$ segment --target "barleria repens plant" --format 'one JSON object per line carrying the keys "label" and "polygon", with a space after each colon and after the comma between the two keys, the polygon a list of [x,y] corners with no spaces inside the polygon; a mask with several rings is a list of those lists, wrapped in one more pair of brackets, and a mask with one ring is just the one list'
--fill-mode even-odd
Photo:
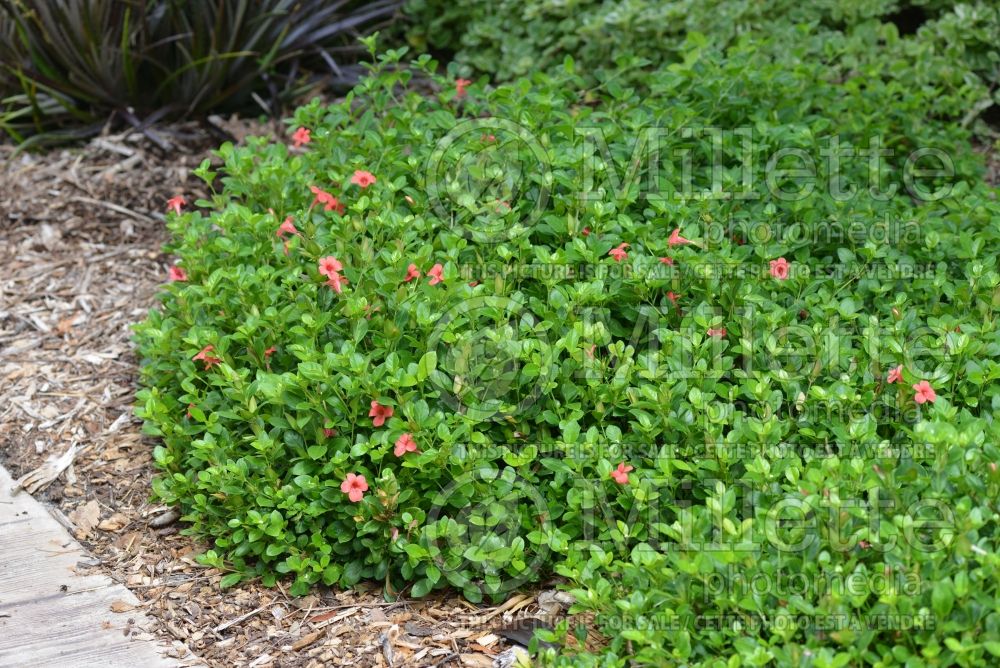
{"label": "barleria repens plant", "polygon": [[[724,52],[749,35],[761,49],[772,49],[773,56],[789,61],[810,60],[826,64],[819,76],[833,82],[851,80],[861,71],[867,80],[882,79],[885,84],[922,89],[936,101],[923,112],[940,119],[943,115],[969,124],[991,105],[1000,105],[997,88],[1000,83],[1000,6],[985,0],[810,0],[629,0],[625,2],[606,0],[469,0],[458,4],[449,0],[407,0],[403,9],[410,19],[405,36],[413,47],[450,52],[466,72],[486,73],[496,80],[508,81],[537,71],[556,71],[567,57],[573,59],[588,84],[645,86],[648,74],[684,60],[688,43],[695,35],[704,46]],[[973,93],[975,104],[966,102]]]}
{"label": "barleria repens plant", "polygon": [[[296,595],[321,584],[385,583],[387,594],[419,596],[450,586],[474,601],[494,598],[559,573],[609,640],[605,653],[544,660],[624,666],[627,657],[648,665],[980,665],[1000,652],[996,606],[1000,341],[996,329],[1000,207],[962,128],[942,120],[905,122],[931,103],[920,89],[907,90],[861,73],[848,85],[825,81],[819,64],[778,62],[753,43],[727,58],[691,42],[682,61],[649,75],[640,94],[628,86],[589,87],[572,67],[495,87],[441,76],[427,56],[405,67],[402,51],[389,51],[342,103],[298,108],[284,138],[257,138],[218,150],[223,189],[168,216],[177,264],[161,303],[135,331],[143,362],[138,412],[157,445],[157,498],[181,507],[192,534],[214,541],[203,561],[229,572],[223,583],[289,578]],[[812,627],[801,620],[853,619],[859,615],[908,623]],[[414,75],[434,82],[430,95],[406,88]],[[198,173],[210,185],[217,176],[206,161]],[[754,579],[794,584],[753,589]],[[848,575],[864,584],[845,590]]]}

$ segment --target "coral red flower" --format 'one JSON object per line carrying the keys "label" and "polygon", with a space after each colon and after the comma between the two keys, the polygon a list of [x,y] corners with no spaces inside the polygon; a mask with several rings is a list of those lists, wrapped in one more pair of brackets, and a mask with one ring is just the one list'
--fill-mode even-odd
{"label": "coral red flower", "polygon": [[296,149],[302,146],[302,145],[310,143],[311,139],[309,128],[299,127],[294,133],[292,137],[293,141],[293,145]]}
{"label": "coral red flower", "polygon": [[630,465],[627,465],[623,462],[618,465],[617,469],[610,472],[610,477],[614,479],[616,483],[623,485],[628,484],[629,480],[628,473],[635,469]]}
{"label": "coral red flower", "polygon": [[416,265],[411,263],[407,269],[407,273],[402,282],[409,282],[413,280],[421,278],[421,273]]}
{"label": "coral red flower", "polygon": [[325,211],[335,211],[340,214],[344,213],[345,209],[338,199],[329,193],[315,186],[310,186],[310,190],[315,195],[314,200],[311,206],[322,204]]}
{"label": "coral red flower", "polygon": [[264,351],[264,353],[265,357],[269,357],[276,352],[277,348],[273,346],[268,348]]}
{"label": "coral red flower", "polygon": [[888,371],[887,380],[888,383],[896,383],[902,379],[902,371],[903,369],[902,364]]}
{"label": "coral red flower", "polygon": [[334,290],[337,294],[341,294],[343,290],[343,285],[350,283],[347,278],[335,271],[327,276],[329,277],[326,284]]}
{"label": "coral red flower", "polygon": [[668,245],[672,247],[676,245],[687,244],[691,243],[691,241],[681,236],[679,228],[672,231],[668,240]]}
{"label": "coral red flower", "polygon": [[167,201],[167,210],[172,211],[180,216],[182,207],[186,205],[187,203],[186,199],[183,196],[179,195],[171,198]]}
{"label": "coral red flower", "polygon": [[927,380],[925,380],[911,386],[916,391],[915,400],[918,405],[927,402],[933,403],[936,399],[936,393]]}
{"label": "coral red flower", "polygon": [[587,237],[591,234],[591,229],[587,226],[582,229],[582,236]]}
{"label": "coral red flower", "polygon": [[323,434],[324,438],[330,438],[337,435],[337,430],[330,428],[323,428]]}
{"label": "coral red flower", "polygon": [[435,285],[439,283],[443,282],[443,267],[440,263],[436,263],[427,273],[430,278],[429,285]]}
{"label": "coral red flower", "polygon": [[357,185],[363,189],[365,189],[376,182],[376,177],[368,171],[360,170],[356,170],[352,176],[351,183]]}
{"label": "coral red flower", "polygon": [[169,277],[170,281],[179,282],[187,281],[188,277],[184,269],[175,265],[169,266]]}
{"label": "coral red flower", "polygon": [[318,263],[319,271],[320,274],[325,276],[330,277],[343,269],[342,265],[334,256],[328,256],[320,259]]}
{"label": "coral red flower", "polygon": [[221,359],[210,354],[214,349],[214,345],[207,345],[197,354],[192,359],[195,361],[203,361],[205,370],[211,369],[213,365],[221,364]]}
{"label": "coral red flower", "polygon": [[369,416],[373,418],[373,425],[376,427],[381,427],[388,418],[392,417],[393,413],[393,408],[389,406],[381,406],[376,400],[371,401],[371,406]]}
{"label": "coral red flower", "polygon": [[481,140],[485,143],[495,143],[496,139],[495,135],[491,134],[485,134],[485,133],[481,136]]}
{"label": "coral red flower", "polygon": [[707,331],[707,335],[715,337],[721,337],[725,336],[727,332],[725,328],[720,328],[716,329],[710,328]]}
{"label": "coral red flower", "polygon": [[395,456],[400,457],[404,456],[408,452],[417,452],[417,445],[410,433],[403,433],[395,443],[395,447],[394,452]]}
{"label": "coral red flower", "polygon": [[779,280],[787,280],[789,273],[789,263],[784,257],[770,261],[770,275]]}
{"label": "coral red flower", "polygon": [[662,263],[667,265],[672,266],[674,265],[674,261],[672,258],[668,257],[662,257],[658,259]]}
{"label": "coral red flower", "polygon": [[359,502],[363,499],[364,492],[368,491],[369,487],[364,475],[357,475],[353,473],[348,473],[341,486],[341,491],[347,495],[351,502]]}
{"label": "coral red flower", "polygon": [[276,237],[283,238],[285,234],[301,235],[293,223],[293,216],[288,216],[279,226],[276,232]]}
{"label": "coral red flower", "polygon": [[614,258],[616,262],[620,262],[627,258],[627,253],[625,249],[629,247],[629,244],[624,242],[617,247],[610,250],[608,254]]}
{"label": "coral red flower", "polygon": [[474,82],[470,80],[460,78],[455,81],[456,93],[456,97],[461,98],[465,97],[467,94],[466,88]]}
{"label": "coral red flower", "polygon": [[666,296],[669,300],[675,304],[676,304],[680,296],[672,291],[669,291]]}
{"label": "coral red flower", "polygon": [[468,283],[468,286],[473,288],[479,285],[479,281],[475,280]]}

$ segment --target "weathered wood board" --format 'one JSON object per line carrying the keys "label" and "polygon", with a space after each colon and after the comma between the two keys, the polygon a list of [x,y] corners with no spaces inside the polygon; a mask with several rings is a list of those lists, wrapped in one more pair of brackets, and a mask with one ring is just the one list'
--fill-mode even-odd
{"label": "weathered wood board", "polygon": [[95,667],[162,668],[191,664],[167,658],[162,654],[172,648],[161,644],[141,630],[147,621],[140,609],[119,613],[112,612],[111,606],[116,600],[135,606],[139,603],[130,591],[95,569],[77,568],[78,562],[87,562],[91,558],[61,524],[52,517],[44,506],[26,493],[12,494],[13,481],[6,470],[0,467],[0,667],[59,667],[74,668]]}

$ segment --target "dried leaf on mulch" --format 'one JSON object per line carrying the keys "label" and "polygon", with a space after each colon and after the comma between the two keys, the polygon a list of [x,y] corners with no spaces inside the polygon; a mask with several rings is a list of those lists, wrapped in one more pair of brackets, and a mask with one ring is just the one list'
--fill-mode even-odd
{"label": "dried leaf on mulch", "polygon": [[100,519],[100,506],[96,500],[91,500],[86,503],[81,505],[75,510],[69,513],[68,518],[75,528],[74,533],[78,539],[83,539],[88,537],[97,525]]}
{"label": "dried leaf on mulch", "polygon": [[121,613],[131,611],[136,607],[128,603],[119,599],[112,602],[110,606],[111,611],[117,613]]}
{"label": "dried leaf on mulch", "polygon": [[45,488],[67,469],[71,466],[79,450],[78,446],[75,442],[62,454],[58,456],[53,455],[47,458],[42,465],[20,477],[15,483],[16,487],[33,494]]}

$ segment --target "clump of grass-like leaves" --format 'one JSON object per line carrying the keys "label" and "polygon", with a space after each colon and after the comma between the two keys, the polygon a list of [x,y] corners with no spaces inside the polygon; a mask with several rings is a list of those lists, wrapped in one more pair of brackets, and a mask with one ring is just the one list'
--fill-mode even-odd
{"label": "clump of grass-like leaves", "polygon": [[154,121],[243,108],[256,102],[270,110],[302,88],[302,62],[322,65],[333,85],[352,84],[359,72],[356,60],[364,51],[356,38],[379,27],[395,16],[399,0],[202,0],[70,0],[58,3],[41,0],[0,0],[0,130],[20,142],[33,135],[36,141],[85,136],[97,131],[111,118],[143,129]]}

